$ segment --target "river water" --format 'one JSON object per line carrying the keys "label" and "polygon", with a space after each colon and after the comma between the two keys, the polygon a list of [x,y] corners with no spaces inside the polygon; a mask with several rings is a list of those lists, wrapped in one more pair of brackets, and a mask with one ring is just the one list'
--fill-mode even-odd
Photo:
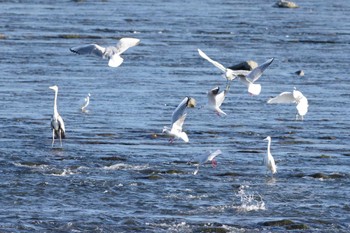
{"label": "river water", "polygon": [[[348,0],[298,1],[299,9],[285,9],[273,7],[275,0],[139,1],[27,1],[0,1],[0,107],[1,132],[0,136],[0,232],[284,232],[288,230],[311,232],[350,232],[350,182],[349,109],[350,85],[349,72],[350,20]],[[227,67],[246,60],[253,60],[260,63],[274,56],[274,61],[258,81],[263,87],[259,96],[250,96],[242,84],[234,80],[222,108],[228,115],[221,118],[206,108],[207,101],[206,92],[216,86],[224,88],[225,84],[219,70],[198,55],[198,47]],[[124,63],[118,68],[107,67],[107,61],[91,56],[80,56],[70,52],[68,48],[82,44],[97,43],[104,46],[115,44],[120,37],[139,37],[141,43],[123,53]],[[197,108],[189,109],[184,128],[190,139],[189,144],[177,139],[171,144],[162,133],[163,126],[170,126],[171,113],[186,95],[197,100]],[[295,121],[296,105],[267,105],[266,100],[285,91],[292,91],[295,86],[309,99],[309,111],[303,121]],[[61,149],[58,141],[51,148],[50,118],[53,112],[54,92],[48,88],[58,84],[58,109],[66,124],[66,138]],[[214,169],[208,164],[201,167],[197,175],[193,175],[196,165],[188,163],[192,158],[218,149],[223,153],[217,157],[218,166]],[[263,139],[270,135],[272,140],[271,150],[279,172],[272,177],[261,163],[268,144]],[[80,108],[87,93],[91,93],[89,112],[81,113]],[[306,73],[299,77],[294,72],[301,69]]]}

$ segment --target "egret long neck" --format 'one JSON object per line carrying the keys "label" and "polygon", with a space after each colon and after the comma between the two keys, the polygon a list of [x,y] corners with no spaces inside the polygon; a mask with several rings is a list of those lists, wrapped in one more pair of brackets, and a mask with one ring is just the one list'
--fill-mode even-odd
{"label": "egret long neck", "polygon": [[268,143],[267,152],[269,156],[271,153],[270,151],[271,139],[268,140]]}
{"label": "egret long neck", "polygon": [[55,90],[54,105],[54,115],[57,116],[58,115],[57,104],[57,98],[58,92],[59,91]]}

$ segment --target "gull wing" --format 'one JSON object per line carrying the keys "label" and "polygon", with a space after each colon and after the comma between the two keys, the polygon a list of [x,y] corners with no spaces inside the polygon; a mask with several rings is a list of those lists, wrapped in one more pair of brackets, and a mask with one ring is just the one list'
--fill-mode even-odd
{"label": "gull wing", "polygon": [[124,59],[123,58],[118,55],[120,54],[113,54],[110,58],[108,62],[108,66],[113,67],[118,67],[122,64]]}
{"label": "gull wing", "polygon": [[223,153],[222,152],[219,148],[218,150],[217,150],[209,155],[207,159],[207,161],[211,161],[217,156]]}
{"label": "gull wing", "polygon": [[80,55],[91,54],[93,54],[98,56],[103,57],[103,55],[106,49],[103,47],[96,44],[90,44],[86,45],[83,45],[70,48],[70,51],[76,53]]}
{"label": "gull wing", "polygon": [[66,133],[65,129],[65,125],[63,120],[61,116],[59,114],[57,117],[57,120],[59,124],[59,126],[61,129],[62,130],[61,135],[62,138],[65,138],[65,131]]}
{"label": "gull wing", "polygon": [[253,83],[259,79],[263,73],[266,68],[273,62],[274,58],[272,58],[268,60],[259,66],[253,69],[247,76],[248,79]]}
{"label": "gull wing", "polygon": [[189,101],[189,97],[185,97],[182,101],[177,107],[172,114],[172,124],[178,120],[181,116],[183,116],[185,110],[187,106],[187,102]]}
{"label": "gull wing", "polygon": [[198,52],[200,56],[211,63],[218,68],[223,72],[226,73],[226,69],[223,65],[218,62],[213,60],[207,56],[204,52],[199,49],[198,48]]}
{"label": "gull wing", "polygon": [[293,93],[289,92],[284,92],[275,97],[268,100],[267,102],[268,104],[283,103],[287,103],[285,104],[291,103],[295,103],[295,98],[293,97]]}
{"label": "gull wing", "polygon": [[252,82],[245,76],[239,76],[239,78],[240,82],[246,85],[247,86],[249,86]]}
{"label": "gull wing", "polygon": [[220,107],[222,104],[224,100],[226,95],[226,91],[222,91],[222,92],[216,95],[215,97],[215,101],[216,107]]}
{"label": "gull wing", "polygon": [[172,124],[172,128],[171,131],[175,132],[174,131],[179,133],[182,132],[182,127],[184,123],[185,119],[187,115],[186,113],[184,114],[176,121]]}
{"label": "gull wing", "polygon": [[115,48],[117,54],[121,54],[126,51],[126,50],[139,44],[140,42],[140,40],[135,38],[121,38],[117,44]]}

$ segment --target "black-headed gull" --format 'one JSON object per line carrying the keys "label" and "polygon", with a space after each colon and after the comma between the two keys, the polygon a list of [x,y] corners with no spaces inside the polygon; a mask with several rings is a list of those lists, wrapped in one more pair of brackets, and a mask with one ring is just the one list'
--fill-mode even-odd
{"label": "black-headed gull", "polygon": [[[213,60],[206,55],[202,50],[198,49],[198,52],[200,56],[206,60],[211,63],[218,68],[224,73],[223,77],[229,81],[231,81],[236,78],[239,74],[243,74],[242,73],[241,71],[238,71],[238,72],[231,69],[225,67],[221,64],[218,62]],[[244,74],[247,72],[243,72]]]}
{"label": "black-headed gull", "polygon": [[58,86],[56,85],[52,86],[49,87],[49,88],[55,91],[54,104],[54,112],[51,119],[52,137],[52,146],[53,148],[55,137],[55,136],[59,138],[60,140],[61,148],[62,146],[62,139],[65,138],[65,126],[64,122],[62,118],[59,114],[57,108],[57,104]]}
{"label": "black-headed gull", "polygon": [[173,142],[174,138],[181,138],[181,139],[186,142],[190,142],[186,133],[182,131],[182,127],[184,123],[187,113],[184,113],[187,107],[195,107],[196,103],[195,99],[191,97],[185,97],[176,108],[172,114],[171,128],[164,126],[163,131],[163,133],[165,133],[171,137],[169,141]]}
{"label": "black-headed gull", "polygon": [[294,88],[293,92],[283,92],[277,96],[268,100],[267,103],[270,104],[280,104],[278,103],[287,104],[294,103],[296,104],[296,108],[298,113],[296,115],[296,120],[303,120],[304,117],[308,111],[308,101],[306,97],[299,91]]}
{"label": "black-headed gull", "polygon": [[248,92],[252,95],[259,95],[261,91],[261,86],[262,85],[253,83],[258,80],[261,76],[266,68],[273,62],[274,58],[271,58],[262,64],[252,70],[253,71],[236,71],[237,73],[241,72],[238,75],[240,81],[248,87]]}
{"label": "black-headed gull", "polygon": [[270,151],[271,141],[271,137],[269,136],[264,139],[268,141],[267,152],[267,153],[264,157],[263,161],[267,169],[271,171],[272,175],[276,173],[277,171],[277,165],[276,167],[275,162],[273,156],[272,156]]}
{"label": "black-headed gull", "polygon": [[225,90],[219,93],[220,88],[218,87],[216,87],[212,89],[207,93],[208,101],[208,107],[216,112],[218,116],[227,115],[225,112],[220,109],[221,106],[229,90],[230,84],[231,83],[227,83]]}
{"label": "black-headed gull", "polygon": [[222,152],[220,149],[219,149],[214,152],[209,154],[210,155],[203,155],[199,156],[196,158],[191,160],[191,162],[196,162],[198,163],[197,168],[194,172],[193,174],[196,175],[198,173],[199,169],[200,166],[203,165],[208,162],[211,162],[213,168],[215,168],[217,165],[217,161],[216,163],[215,157],[223,153]]}
{"label": "black-headed gull", "polygon": [[83,55],[88,54],[93,54],[97,56],[101,57],[105,59],[109,59],[108,64],[111,67],[117,67],[121,65],[123,61],[123,59],[120,55],[124,52],[129,48],[135,46],[139,44],[140,40],[135,38],[121,38],[117,44],[116,46],[103,47],[99,45],[95,44],[92,44],[82,45],[70,48],[70,52],[71,51],[75,53]]}

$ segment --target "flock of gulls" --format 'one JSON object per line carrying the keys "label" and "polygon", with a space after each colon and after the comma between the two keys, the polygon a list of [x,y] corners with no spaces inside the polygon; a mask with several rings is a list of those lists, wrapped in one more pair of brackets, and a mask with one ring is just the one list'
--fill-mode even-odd
{"label": "flock of gulls", "polygon": [[[274,58],[269,59],[260,65],[250,71],[244,70],[234,70],[226,67],[206,55],[202,50],[198,49],[199,55],[219,69],[222,73],[223,78],[226,79],[226,89],[220,92],[220,88],[217,86],[208,91],[207,95],[208,101],[208,108],[215,112],[219,116],[223,116],[228,115],[220,108],[224,101],[225,97],[229,91],[231,82],[236,79],[246,86],[249,94],[253,96],[259,95],[261,91],[261,84],[256,83],[263,73],[271,64],[274,60]],[[70,48],[71,52],[81,55],[93,54],[104,59],[108,59],[108,66],[113,67],[119,67],[123,62],[121,55],[126,50],[139,44],[141,40],[134,38],[121,38],[116,46],[103,47],[96,44],[90,44],[82,45]],[[170,137],[169,142],[171,143],[176,139],[182,139],[185,143],[189,142],[188,135],[182,129],[184,123],[187,115],[186,108],[193,108],[196,104],[196,100],[191,97],[185,97],[176,108],[172,114],[171,123],[170,127],[164,126],[163,132]],[[308,110],[308,100],[301,92],[294,88],[293,92],[283,92],[277,96],[268,100],[267,104],[296,104],[297,113],[296,120],[303,120]],[[51,119],[52,137],[52,147],[54,146],[55,138],[59,138],[62,148],[62,141],[65,137],[65,124],[58,112],[57,105],[58,85],[48,87],[55,92],[54,99],[54,111]],[[273,157],[270,152],[271,142],[271,137],[269,136],[263,140],[268,140],[267,152],[264,158],[265,165],[272,175],[278,171]],[[216,162],[215,157],[221,154],[221,150],[216,150],[215,152],[196,158],[197,168],[194,173],[195,175],[199,172],[199,167],[207,162],[211,162],[212,166],[216,167]],[[90,92],[85,99],[85,103],[81,108],[81,112],[88,112],[87,107],[90,101]]]}

